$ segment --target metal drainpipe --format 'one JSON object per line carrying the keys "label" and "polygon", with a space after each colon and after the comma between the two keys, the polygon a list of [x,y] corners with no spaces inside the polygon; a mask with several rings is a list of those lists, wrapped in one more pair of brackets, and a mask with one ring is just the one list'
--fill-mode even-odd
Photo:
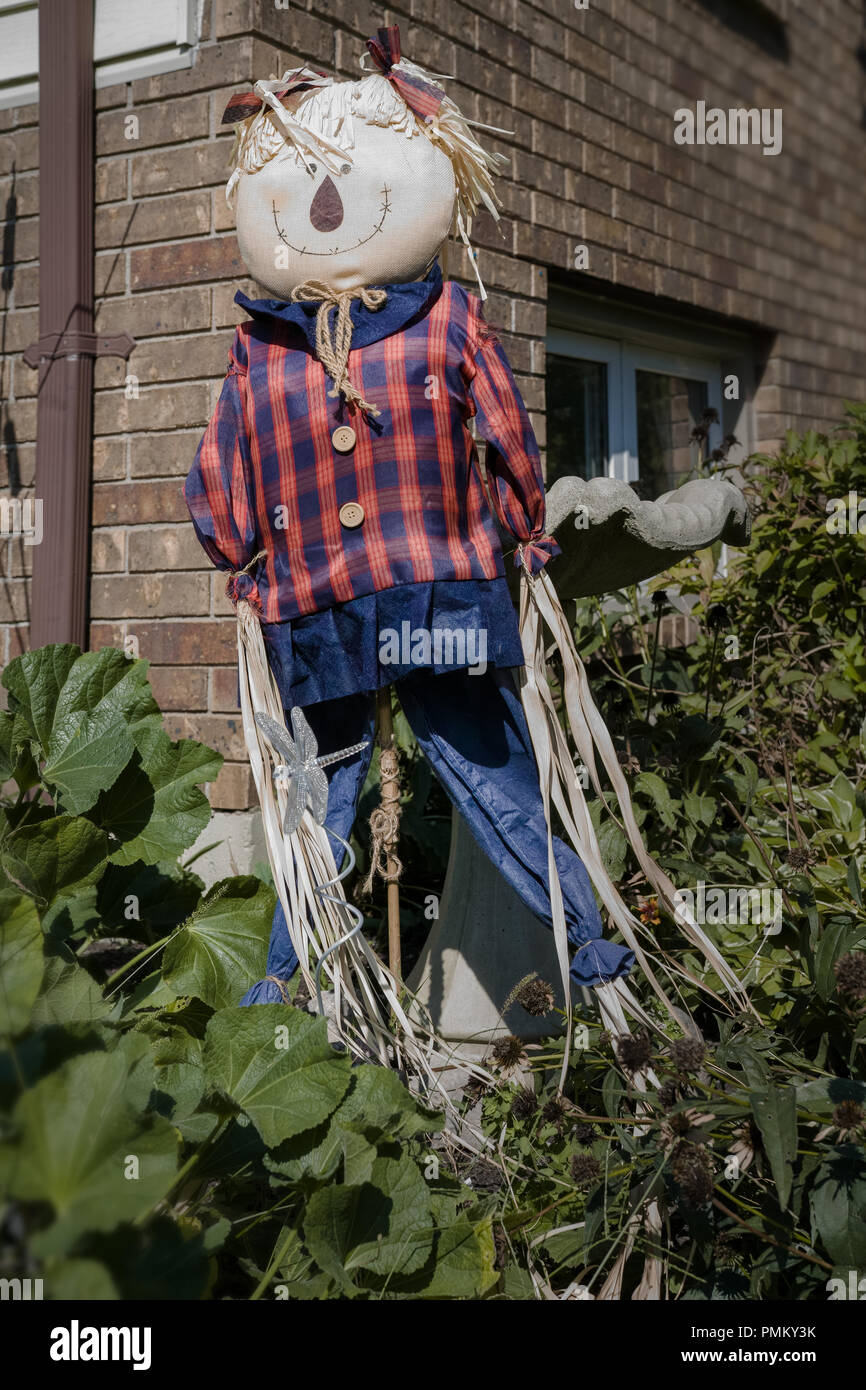
{"label": "metal drainpipe", "polygon": [[[36,470],[36,493],[43,505],[43,538],[34,551],[30,648],[53,642],[74,642],[84,649],[87,645],[93,356],[88,347],[94,320],[94,189],[93,0],[39,0],[40,341],[30,353],[39,363]],[[78,340],[73,336],[50,341],[56,335],[88,335]]]}

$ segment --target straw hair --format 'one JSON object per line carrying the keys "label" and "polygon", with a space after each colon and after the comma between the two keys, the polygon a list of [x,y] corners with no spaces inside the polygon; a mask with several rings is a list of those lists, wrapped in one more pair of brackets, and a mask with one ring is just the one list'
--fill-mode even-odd
{"label": "straw hair", "polygon": [[[344,165],[353,163],[356,120],[397,131],[408,139],[427,139],[446,155],[452,166],[456,190],[453,232],[462,240],[472,260],[482,297],[486,297],[470,241],[473,216],[483,207],[497,222],[501,205],[494,188],[494,176],[508,161],[504,156],[485,150],[472,133],[473,125],[446,94],[437,115],[423,122],[417,118],[394,85],[379,73],[368,74],[356,82],[324,82],[291,98],[288,108],[273,94],[294,75],[288,71],[282,79],[256,82],[253,89],[265,102],[261,110],[236,126],[226,198],[231,204],[242,174],[254,174],[288,146],[297,162],[307,165],[313,157],[331,173],[340,173]],[[398,67],[440,87],[442,83],[418,66],[403,58]]]}

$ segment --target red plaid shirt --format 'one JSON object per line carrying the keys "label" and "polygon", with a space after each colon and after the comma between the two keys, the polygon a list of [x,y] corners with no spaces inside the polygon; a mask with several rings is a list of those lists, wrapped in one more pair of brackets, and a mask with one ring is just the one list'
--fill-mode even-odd
{"label": "red plaid shirt", "polygon": [[[399,585],[423,581],[491,579],[504,574],[501,546],[487,496],[503,526],[525,547],[522,553],[530,568],[537,571],[558,548],[544,533],[544,490],[536,440],[503,349],[483,318],[479,298],[448,282],[427,312],[400,330],[350,352],[349,378],[380,411],[379,419],[351,416],[329,394],[330,380],[294,325],[260,317],[237,328],[222,392],[186,482],[185,495],[198,537],[215,566],[238,572],[261,550],[267,554],[248,574],[229,578],[228,591],[231,598],[249,597],[267,622],[284,621]],[[351,423],[358,439],[350,453],[338,452],[331,436],[340,423]],[[476,445],[467,424],[473,417],[486,444],[487,491],[479,473]],[[363,523],[347,527],[339,514],[348,502],[363,507]]]}

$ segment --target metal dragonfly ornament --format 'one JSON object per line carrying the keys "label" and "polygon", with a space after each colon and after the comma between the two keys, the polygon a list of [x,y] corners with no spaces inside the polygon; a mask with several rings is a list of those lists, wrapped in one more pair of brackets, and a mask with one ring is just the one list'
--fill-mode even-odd
{"label": "metal dragonfly ornament", "polygon": [[274,750],[283,760],[274,767],[272,776],[275,783],[285,782],[287,788],[288,798],[283,824],[284,834],[291,835],[298,830],[305,810],[309,807],[313,817],[319,825],[324,824],[328,801],[328,783],[323,767],[354,755],[367,746],[369,740],[363,740],[345,749],[319,756],[317,741],[300,707],[292,707],[290,714],[294,741],[283,726],[266,714],[255,710],[255,720]]}

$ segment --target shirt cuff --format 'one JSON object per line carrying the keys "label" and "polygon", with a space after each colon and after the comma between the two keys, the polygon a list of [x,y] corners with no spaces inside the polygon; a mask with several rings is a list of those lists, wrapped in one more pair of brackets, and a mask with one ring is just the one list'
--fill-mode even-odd
{"label": "shirt cuff", "polygon": [[524,564],[533,575],[538,574],[550,559],[561,553],[561,548],[552,536],[541,536],[532,538],[520,544],[516,550],[514,563],[517,568]]}

